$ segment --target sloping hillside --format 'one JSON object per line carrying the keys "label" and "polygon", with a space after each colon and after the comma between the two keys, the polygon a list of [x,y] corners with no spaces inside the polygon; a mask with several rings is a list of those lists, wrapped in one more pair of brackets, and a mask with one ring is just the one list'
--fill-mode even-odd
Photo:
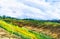
{"label": "sloping hillside", "polygon": [[[60,23],[56,21],[47,21],[47,20],[34,20],[34,19],[17,19],[17,18],[11,18],[11,17],[1,17],[0,19],[3,21],[3,22],[8,23],[6,24],[6,27],[8,24],[9,26],[18,26],[14,28],[17,28],[18,30],[21,29],[24,30],[24,32],[26,32],[25,29],[28,30],[29,33],[32,30],[33,33],[38,32],[38,33],[43,33],[45,36],[43,36],[43,38],[48,35],[51,36],[52,38],[54,38],[54,39],[60,39]],[[11,32],[9,31],[10,29],[8,30],[8,28],[7,28],[8,31]],[[15,29],[12,29],[14,31]],[[4,24],[2,23],[2,25]],[[17,27],[19,27],[17,28]],[[18,28],[20,28],[18,29]],[[31,36],[33,38],[33,37]],[[0,24],[1,25],[1,24]],[[18,32],[18,31],[17,31]],[[19,32],[20,33],[20,32]],[[35,34],[34,34],[35,35]],[[23,36],[24,37],[24,36]],[[29,36],[30,37],[30,36]],[[39,36],[38,37],[39,37]]]}
{"label": "sloping hillside", "polygon": [[16,34],[15,35],[22,38],[23,39],[52,39],[52,38],[48,36],[43,34],[44,33],[38,33],[27,29],[23,27],[21,28],[17,26],[15,26],[11,24],[9,24],[1,20],[0,21],[0,27],[4,29],[12,34]]}
{"label": "sloping hillside", "polygon": [[11,19],[7,20],[5,18],[4,22],[5,21],[8,23],[12,23],[10,24],[16,25],[20,27],[25,27],[31,30],[38,32],[42,32],[48,35],[51,35],[52,37],[58,39],[56,38],[60,39],[60,23],[56,22],[45,21],[37,20],[27,19],[29,20],[24,19],[16,20],[9,20]]}

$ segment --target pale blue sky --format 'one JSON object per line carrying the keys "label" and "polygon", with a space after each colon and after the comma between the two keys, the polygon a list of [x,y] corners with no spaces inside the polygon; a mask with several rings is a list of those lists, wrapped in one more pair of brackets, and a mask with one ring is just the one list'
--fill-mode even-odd
{"label": "pale blue sky", "polygon": [[27,18],[40,19],[45,19],[43,20],[51,19],[49,20],[54,19],[60,19],[60,0],[0,0],[0,15],[4,15],[18,18]]}

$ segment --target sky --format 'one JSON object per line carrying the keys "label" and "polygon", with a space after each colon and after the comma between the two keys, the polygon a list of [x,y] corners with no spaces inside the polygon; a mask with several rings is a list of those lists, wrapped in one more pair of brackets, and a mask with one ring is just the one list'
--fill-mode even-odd
{"label": "sky", "polygon": [[56,19],[60,19],[60,0],[0,0],[0,15],[4,15],[18,18],[22,19],[26,18],[39,19],[47,20]]}

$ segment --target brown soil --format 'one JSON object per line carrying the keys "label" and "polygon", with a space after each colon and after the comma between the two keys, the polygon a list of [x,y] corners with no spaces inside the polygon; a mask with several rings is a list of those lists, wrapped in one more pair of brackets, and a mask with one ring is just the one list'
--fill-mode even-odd
{"label": "brown soil", "polygon": [[[23,26],[29,29],[34,31],[46,33],[44,34],[49,35],[56,39],[60,39],[60,27],[39,27],[41,28],[29,26]],[[5,37],[18,39],[17,37],[12,34],[9,33],[4,30],[5,29],[0,28],[0,38],[4,38]]]}
{"label": "brown soil", "polygon": [[0,28],[0,39],[20,39],[16,37],[16,36],[5,31],[4,29]]}
{"label": "brown soil", "polygon": [[42,27],[38,28],[37,27],[25,26],[27,28],[34,31],[46,33],[44,34],[49,35],[56,39],[60,39],[60,28],[58,27],[48,27],[50,26],[46,27]]}

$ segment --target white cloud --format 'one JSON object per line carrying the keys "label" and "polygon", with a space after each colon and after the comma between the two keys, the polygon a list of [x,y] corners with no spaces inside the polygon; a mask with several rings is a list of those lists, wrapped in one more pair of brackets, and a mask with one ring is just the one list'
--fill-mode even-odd
{"label": "white cloud", "polygon": [[27,18],[25,17],[29,18],[40,19],[60,19],[60,10],[59,12],[60,8],[60,4],[59,6],[60,2],[59,1],[59,4],[57,0],[55,0],[57,2],[54,2],[54,0],[52,1],[53,0],[0,0],[0,15],[5,15],[14,17],[23,18]]}

